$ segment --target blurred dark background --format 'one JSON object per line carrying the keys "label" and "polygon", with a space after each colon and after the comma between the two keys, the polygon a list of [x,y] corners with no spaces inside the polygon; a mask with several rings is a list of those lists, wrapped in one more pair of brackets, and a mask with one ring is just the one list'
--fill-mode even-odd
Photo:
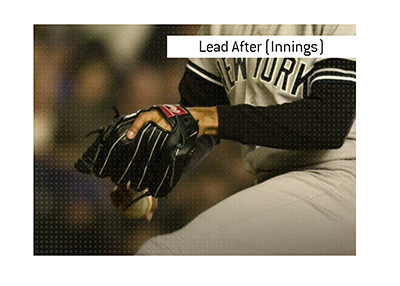
{"label": "blurred dark background", "polygon": [[185,225],[201,212],[238,191],[252,184],[253,178],[244,171],[240,154],[240,145],[224,140],[197,168],[184,175],[167,200],[162,198],[150,224],[142,220],[129,220],[112,206],[108,196],[114,185],[107,179],[102,180],[95,177],[82,175],[73,168],[74,163],[95,137],[86,138],[85,134],[102,126],[107,126],[114,114],[111,106],[115,105],[121,112],[127,114],[155,104],[179,102],[178,85],[185,68],[186,60],[166,58],[166,36],[175,34],[192,35],[197,33],[199,26],[169,25],[112,25],[108,26],[88,25],[34,25],[34,255],[121,255],[134,254],[145,241],[155,235],[171,232]]}

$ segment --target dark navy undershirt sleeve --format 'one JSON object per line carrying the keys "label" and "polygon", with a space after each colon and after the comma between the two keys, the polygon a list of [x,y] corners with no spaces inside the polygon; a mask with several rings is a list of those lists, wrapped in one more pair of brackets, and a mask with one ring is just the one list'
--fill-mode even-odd
{"label": "dark navy undershirt sleeve", "polygon": [[309,98],[290,103],[265,107],[257,107],[248,105],[226,106],[218,106],[219,126],[218,134],[220,138],[238,141],[244,144],[251,144],[283,149],[304,150],[333,149],[340,148],[349,132],[355,117],[355,83],[331,81],[314,84],[313,92],[318,98]]}

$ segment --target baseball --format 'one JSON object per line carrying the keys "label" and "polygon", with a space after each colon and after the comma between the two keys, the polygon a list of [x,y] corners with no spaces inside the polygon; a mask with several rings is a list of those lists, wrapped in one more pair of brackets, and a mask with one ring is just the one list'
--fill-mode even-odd
{"label": "baseball", "polygon": [[136,192],[132,190],[124,188],[117,187],[110,193],[111,200],[114,206],[123,212],[126,217],[136,219],[144,217],[151,211],[153,203],[152,196],[146,196],[133,204],[129,208],[125,210],[125,208],[130,202],[141,195],[147,191],[147,190],[140,192]]}
{"label": "baseball", "polygon": [[[124,214],[126,217],[133,218],[139,218],[143,217],[148,213],[150,212],[152,205],[152,200],[151,196],[146,196],[135,203],[126,210],[125,209]],[[140,194],[142,193],[137,193]]]}

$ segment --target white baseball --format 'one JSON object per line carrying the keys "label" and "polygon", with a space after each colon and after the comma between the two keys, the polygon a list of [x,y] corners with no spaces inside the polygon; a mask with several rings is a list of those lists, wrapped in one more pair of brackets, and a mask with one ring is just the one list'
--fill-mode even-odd
{"label": "white baseball", "polygon": [[[135,203],[123,212],[126,217],[132,218],[136,218],[135,219],[143,217],[150,212],[150,211],[152,207],[152,200],[151,196],[146,196]],[[143,194],[146,190],[142,192],[135,192],[132,198],[133,200]]]}

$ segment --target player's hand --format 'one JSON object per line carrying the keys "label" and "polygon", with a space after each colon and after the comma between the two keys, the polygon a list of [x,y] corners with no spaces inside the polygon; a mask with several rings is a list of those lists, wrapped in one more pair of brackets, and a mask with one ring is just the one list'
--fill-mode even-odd
{"label": "player's hand", "polygon": [[172,129],[169,123],[161,116],[157,110],[152,110],[146,112],[140,113],[132,125],[127,132],[127,138],[131,140],[134,139],[137,134],[142,127],[148,122],[153,122],[159,126],[160,127],[168,131],[171,131]]}
{"label": "player's hand", "polygon": [[[187,108],[192,115],[198,122],[199,128],[199,132],[197,138],[205,134],[210,135],[217,135],[218,123],[218,116],[216,107],[195,107],[191,108]],[[170,132],[172,129],[168,122],[162,117],[157,110],[152,110],[139,114],[137,118],[127,132],[127,138],[131,140],[135,137],[141,128],[148,122],[153,122],[162,128]]]}
{"label": "player's hand", "polygon": [[150,222],[157,208],[158,200],[157,198],[151,197],[152,202],[152,206],[150,210],[145,216],[145,220],[148,222]]}
{"label": "player's hand", "polygon": [[126,217],[137,219],[144,218],[148,222],[150,222],[157,207],[158,202],[156,198],[149,196],[143,198],[132,205],[127,209],[126,208],[133,200],[141,194],[130,189],[129,184],[125,187],[116,186],[110,194],[110,197],[113,205],[118,209],[123,212]]}

